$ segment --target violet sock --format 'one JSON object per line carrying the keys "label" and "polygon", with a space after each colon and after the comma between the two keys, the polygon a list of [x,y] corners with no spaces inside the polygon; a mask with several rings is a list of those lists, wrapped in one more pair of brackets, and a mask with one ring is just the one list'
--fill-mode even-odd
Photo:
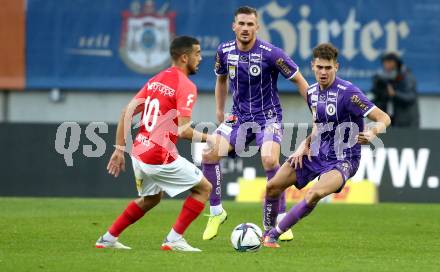
{"label": "violet sock", "polygon": [[266,195],[264,203],[263,212],[263,225],[265,230],[270,230],[270,229],[275,227],[276,223],[276,219],[278,214],[279,200],[279,198],[270,198]]}
{"label": "violet sock", "polygon": [[[279,204],[278,213],[285,213],[286,209],[286,203],[285,190],[281,195],[279,201],[280,199]],[[279,165],[274,168],[270,170],[266,170],[265,172],[266,172],[267,181],[269,182],[275,175],[278,170],[279,170],[280,166]]]}
{"label": "violet sock", "polygon": [[280,197],[278,212],[280,214],[285,213],[286,211],[286,195],[285,191],[283,191]]}
{"label": "violet sock", "polygon": [[202,171],[204,175],[212,185],[212,191],[210,195],[210,205],[212,206],[216,206],[221,204],[221,187],[222,177],[220,165],[219,163],[214,164],[202,163]]}
{"label": "violet sock", "polygon": [[293,207],[279,223],[276,228],[272,229],[270,233],[271,237],[277,238],[283,233],[294,225],[302,218],[308,215],[315,207],[315,205],[310,207],[311,206],[308,206],[305,200],[303,200]]}

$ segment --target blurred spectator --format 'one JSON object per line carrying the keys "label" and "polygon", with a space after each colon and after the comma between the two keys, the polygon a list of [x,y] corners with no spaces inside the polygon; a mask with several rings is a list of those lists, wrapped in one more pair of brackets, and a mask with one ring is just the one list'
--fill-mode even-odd
{"label": "blurred spectator", "polygon": [[382,71],[373,77],[373,86],[371,91],[374,95],[373,101],[378,107],[392,116],[392,126],[397,127],[408,127],[419,128],[419,111],[415,77],[407,67],[403,65],[403,63],[399,56],[395,53],[387,53],[381,57],[382,67]]}

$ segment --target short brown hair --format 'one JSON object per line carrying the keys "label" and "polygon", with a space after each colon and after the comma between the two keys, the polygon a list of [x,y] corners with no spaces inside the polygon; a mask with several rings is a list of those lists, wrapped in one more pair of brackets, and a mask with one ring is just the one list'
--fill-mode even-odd
{"label": "short brown hair", "polygon": [[189,36],[179,36],[175,38],[174,38],[170,46],[170,54],[173,60],[177,60],[181,55],[191,53],[193,49],[193,45],[199,45],[200,43],[196,38]]}
{"label": "short brown hair", "polygon": [[236,10],[234,14],[234,18],[239,14],[245,14],[249,15],[254,14],[256,18],[257,16],[258,18],[258,14],[256,9],[252,7],[248,6],[242,6],[237,9]]}
{"label": "short brown hair", "polygon": [[332,60],[337,61],[338,53],[338,49],[335,47],[330,43],[323,43],[321,44],[320,44],[313,49],[313,57],[314,59],[317,58],[328,60]]}

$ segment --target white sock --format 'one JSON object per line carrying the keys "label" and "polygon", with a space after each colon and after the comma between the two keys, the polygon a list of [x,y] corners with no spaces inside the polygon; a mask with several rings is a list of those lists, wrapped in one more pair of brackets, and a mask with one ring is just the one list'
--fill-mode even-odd
{"label": "white sock", "polygon": [[286,215],[286,213],[280,213],[282,214],[278,214],[276,221],[278,224]]}
{"label": "white sock", "polygon": [[220,214],[224,211],[223,210],[222,204],[221,204],[214,206],[210,206],[210,212],[211,216],[215,216]]}
{"label": "white sock", "polygon": [[182,237],[182,235],[178,233],[172,228],[168,235],[166,239],[170,242],[174,242],[181,239]]}
{"label": "white sock", "polygon": [[118,238],[119,237],[115,237],[112,235],[107,231],[103,236],[103,239],[110,242],[115,242]]}

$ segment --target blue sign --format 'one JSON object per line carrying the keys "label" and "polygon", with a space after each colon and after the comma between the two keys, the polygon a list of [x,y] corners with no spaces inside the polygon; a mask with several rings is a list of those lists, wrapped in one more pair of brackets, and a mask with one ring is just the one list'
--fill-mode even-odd
{"label": "blue sign", "polygon": [[[203,53],[203,60],[198,74],[192,77],[200,90],[213,91],[215,83],[215,75],[213,71],[215,51],[221,41],[235,39],[231,27],[234,9],[248,2],[238,0],[225,1],[131,0],[85,0],[67,1],[29,0],[27,6],[26,63],[27,88],[50,88],[54,87],[74,89],[125,90],[139,89],[150,77],[169,65],[168,49],[172,36],[185,34],[198,37],[201,42]],[[263,1],[252,1],[252,5],[259,10],[259,37],[285,50],[299,66],[310,83],[314,81],[310,66],[312,48],[322,42],[333,42],[340,50],[340,65],[339,76],[356,84],[367,92],[371,86],[371,77],[380,68],[380,57],[384,52],[393,51],[400,53],[405,63],[414,73],[418,81],[418,91],[440,93],[440,53],[440,3],[436,0],[387,0],[341,0],[337,1],[283,0]],[[294,91],[294,85],[280,77],[279,89],[283,91]]]}

